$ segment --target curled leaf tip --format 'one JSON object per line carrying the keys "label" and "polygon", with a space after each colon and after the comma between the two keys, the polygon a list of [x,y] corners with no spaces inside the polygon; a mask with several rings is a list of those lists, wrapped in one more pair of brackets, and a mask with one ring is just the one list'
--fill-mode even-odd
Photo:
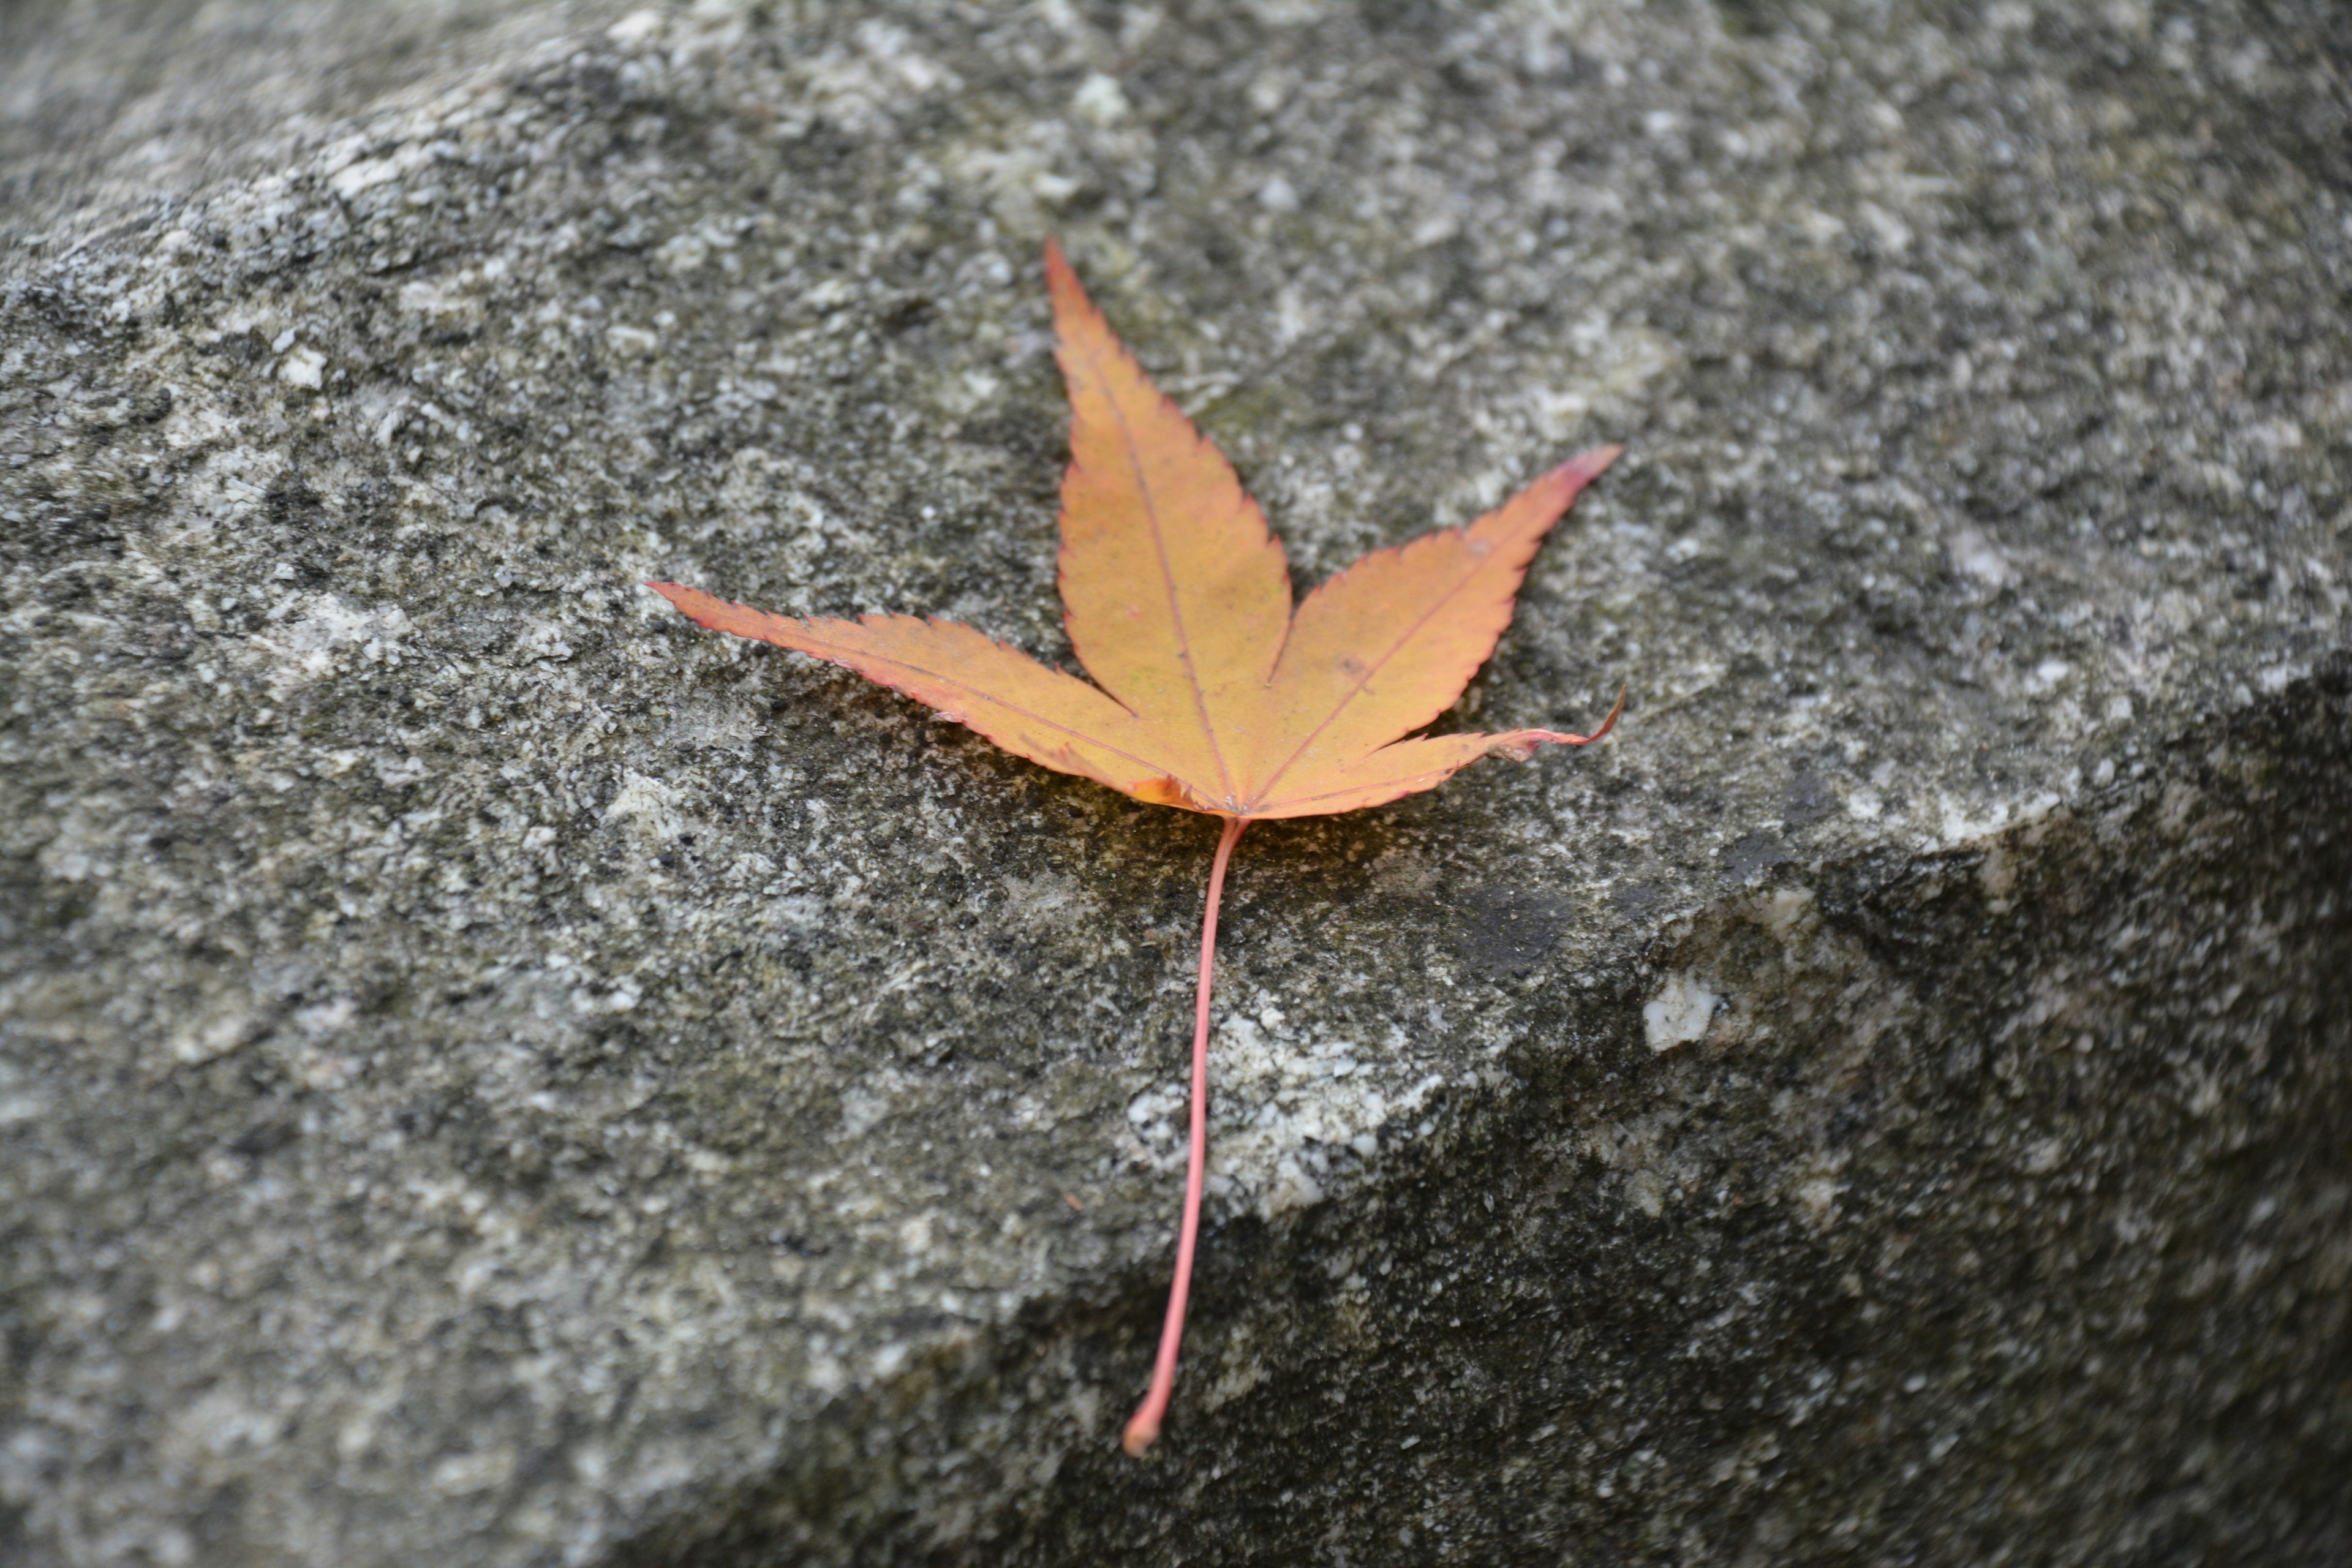
{"label": "curled leaf tip", "polygon": [[1486,737],[1472,737],[1486,741],[1486,754],[1519,762],[1529,761],[1542,744],[1581,746],[1598,742],[1611,732],[1624,709],[1627,689],[1622,688],[1619,697],[1601,727],[1589,735],[1538,730],[1517,731]]}
{"label": "curled leaf tip", "polygon": [[1623,711],[1630,688],[1621,686],[1620,694],[1603,724],[1589,740],[1597,741],[1609,733],[1614,727]]}
{"label": "curled leaf tip", "polygon": [[1561,463],[1548,477],[1552,479],[1571,480],[1580,486],[1596,479],[1622,456],[1625,448],[1622,444],[1610,444],[1583,451]]}

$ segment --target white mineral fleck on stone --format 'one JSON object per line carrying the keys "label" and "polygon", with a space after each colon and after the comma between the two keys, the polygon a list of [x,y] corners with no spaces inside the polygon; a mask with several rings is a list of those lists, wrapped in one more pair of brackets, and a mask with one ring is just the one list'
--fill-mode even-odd
{"label": "white mineral fleck on stone", "polygon": [[1099,125],[1114,124],[1127,117],[1130,111],[1130,106],[1116,78],[1097,72],[1089,75],[1074,93],[1071,100],[1073,110],[1085,118]]}
{"label": "white mineral fleck on stone", "polygon": [[679,792],[660,779],[639,772],[625,773],[623,782],[604,813],[605,822],[633,821],[656,838],[673,838],[680,829],[677,810]]}
{"label": "white mineral fleck on stone", "polygon": [[295,348],[280,363],[278,373],[280,379],[292,385],[315,390],[322,385],[326,363],[325,356],[314,348],[305,345]]}
{"label": "white mineral fleck on stone", "polygon": [[1810,925],[1814,913],[1815,899],[1811,889],[1800,887],[1775,889],[1765,899],[1760,908],[1766,923],[1777,938],[1785,942],[1793,939]]}
{"label": "white mineral fleck on stone", "polygon": [[658,10],[648,8],[634,12],[613,24],[607,30],[607,37],[625,47],[641,45],[658,34],[664,24],[664,15]]}
{"label": "white mineral fleck on stone", "polygon": [[1657,1218],[1663,1214],[1666,1191],[1665,1182],[1656,1172],[1645,1169],[1634,1172],[1626,1180],[1626,1193],[1629,1200],[1645,1215]]}
{"label": "white mineral fleck on stone", "polygon": [[195,1065],[209,1061],[237,1048],[250,1038],[258,1025],[250,1011],[238,1007],[197,1020],[175,1035],[170,1047],[173,1058],[184,1065]]}
{"label": "white mineral fleck on stone", "polygon": [[2012,808],[2010,803],[1998,801],[1976,805],[1948,794],[1938,795],[1938,816],[1941,841],[1949,846],[1983,837],[2010,825],[2012,819]]}
{"label": "white mineral fleck on stone", "polygon": [[2069,677],[2073,672],[2073,666],[2066,661],[2053,658],[2039,661],[2023,686],[2028,695],[2036,695],[2048,690]]}
{"label": "white mineral fleck on stone", "polygon": [[1979,530],[1972,526],[1963,526],[1954,531],[1946,543],[1953,569],[1991,588],[2000,588],[2014,582],[2017,574],[2000,547]]}
{"label": "white mineral fleck on stone", "polygon": [[2275,694],[2311,672],[2308,665],[2297,662],[2280,664],[2264,668],[2258,673],[2256,684],[2265,692]]}
{"label": "white mineral fleck on stone", "polygon": [[374,159],[352,163],[333,175],[331,184],[336,194],[347,201],[367,190],[397,177],[399,171],[397,164],[390,159]]}
{"label": "white mineral fleck on stone", "polygon": [[398,605],[386,605],[362,609],[331,593],[306,596],[292,602],[279,626],[252,638],[253,644],[282,660],[270,675],[273,694],[281,698],[286,690],[304,681],[321,679],[340,672],[347,658],[355,657],[361,664],[398,666],[402,658],[400,642],[411,630],[408,617]]}
{"label": "white mineral fleck on stone", "polygon": [[47,1110],[50,1102],[37,1094],[9,1094],[0,1097],[0,1127],[37,1120]]}
{"label": "white mineral fleck on stone", "polygon": [[1822,1173],[1806,1178],[1796,1184],[1792,1193],[1806,1219],[1816,1228],[1826,1228],[1834,1224],[1837,1217],[1837,1201],[1840,1186],[1833,1173]]}
{"label": "white mineral fleck on stone", "polygon": [[1646,1041],[1652,1051],[1662,1052],[1703,1037],[1721,999],[1719,994],[1689,972],[1676,972],[1669,976],[1660,990],[1643,1008]]}
{"label": "white mineral fleck on stone", "polygon": [[655,251],[653,258],[656,266],[673,276],[681,276],[698,268],[709,258],[710,246],[701,234],[690,230],[672,237]]}

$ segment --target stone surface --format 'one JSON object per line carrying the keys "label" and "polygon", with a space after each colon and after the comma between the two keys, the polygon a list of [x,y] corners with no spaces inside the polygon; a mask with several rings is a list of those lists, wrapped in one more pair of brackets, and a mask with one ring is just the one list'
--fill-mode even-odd
{"label": "stone surface", "polygon": [[[996,1563],[2329,1563],[2352,1555],[2351,847],[2352,156],[2341,30],[2310,5],[1049,4],[592,11],[79,6],[11,18],[15,209],[0,325],[0,793],[1,1556],[29,1564]],[[1175,1216],[1189,962],[1211,827],[1026,765],[842,673],[695,632],[635,584],[659,574],[782,609],[933,609],[1060,658],[1051,538],[1063,416],[1034,258],[1059,231],[1116,322],[1265,499],[1301,579],[1480,505],[1582,444],[1632,448],[1547,552],[1461,722],[1574,725],[1633,688],[1617,737],[1352,819],[1257,827],[1236,858],[1221,973],[1212,1214],[1187,1365],[1163,1448],[1137,1467],[1114,1444],[1146,1372]],[[148,153],[89,105],[161,103]],[[202,69],[249,26],[278,64]]]}
{"label": "stone surface", "polygon": [[352,108],[408,89],[425,91],[467,61],[560,42],[593,19],[616,17],[625,8],[607,0],[520,5],[510,0],[215,0],[200,5],[161,0],[22,0],[0,10],[0,241],[36,236],[58,251],[101,235],[121,237],[215,179],[273,168],[331,140]]}

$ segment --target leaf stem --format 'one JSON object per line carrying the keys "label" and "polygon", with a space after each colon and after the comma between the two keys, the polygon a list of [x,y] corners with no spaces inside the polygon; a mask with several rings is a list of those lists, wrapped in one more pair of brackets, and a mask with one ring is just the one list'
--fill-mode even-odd
{"label": "leaf stem", "polygon": [[1140,1458],[1157,1438],[1171,1394],[1183,1330],[1205,1173],[1208,1041],[1217,922],[1223,882],[1232,853],[1250,818],[1228,818],[1216,849],[1207,889],[1201,947],[1192,1068],[1189,1154],[1186,1190],[1172,1282],[1157,1359],[1148,1394],[1126,1426],[1121,1446],[1129,1456]]}

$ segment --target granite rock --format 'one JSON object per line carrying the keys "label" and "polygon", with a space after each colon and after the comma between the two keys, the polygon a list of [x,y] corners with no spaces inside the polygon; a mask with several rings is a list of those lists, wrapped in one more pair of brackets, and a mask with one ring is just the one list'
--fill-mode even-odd
{"label": "granite rock", "polygon": [[[2326,5],[1843,4],[726,5],[665,9],[72,5],[13,17],[14,207],[0,309],[0,1556],[26,1564],[1081,1563],[2327,1563],[2352,1557],[2352,89]],[[694,630],[636,584],[671,577],[786,611],[935,610],[1065,660],[1051,564],[1063,415],[1035,258],[1058,232],[1117,325],[1265,500],[1301,581],[1485,503],[1582,445],[1630,447],[1538,562],[1511,633],[1447,723],[1576,726],[1632,689],[1617,736],[1356,817],[1254,829],[1228,889],[1204,1269],[1169,1436],[1142,1466],[1115,1447],[1149,1363],[1175,1218],[1190,962],[1212,826],[1031,767],[846,674]],[[103,105],[155,109],[143,142]]]}

